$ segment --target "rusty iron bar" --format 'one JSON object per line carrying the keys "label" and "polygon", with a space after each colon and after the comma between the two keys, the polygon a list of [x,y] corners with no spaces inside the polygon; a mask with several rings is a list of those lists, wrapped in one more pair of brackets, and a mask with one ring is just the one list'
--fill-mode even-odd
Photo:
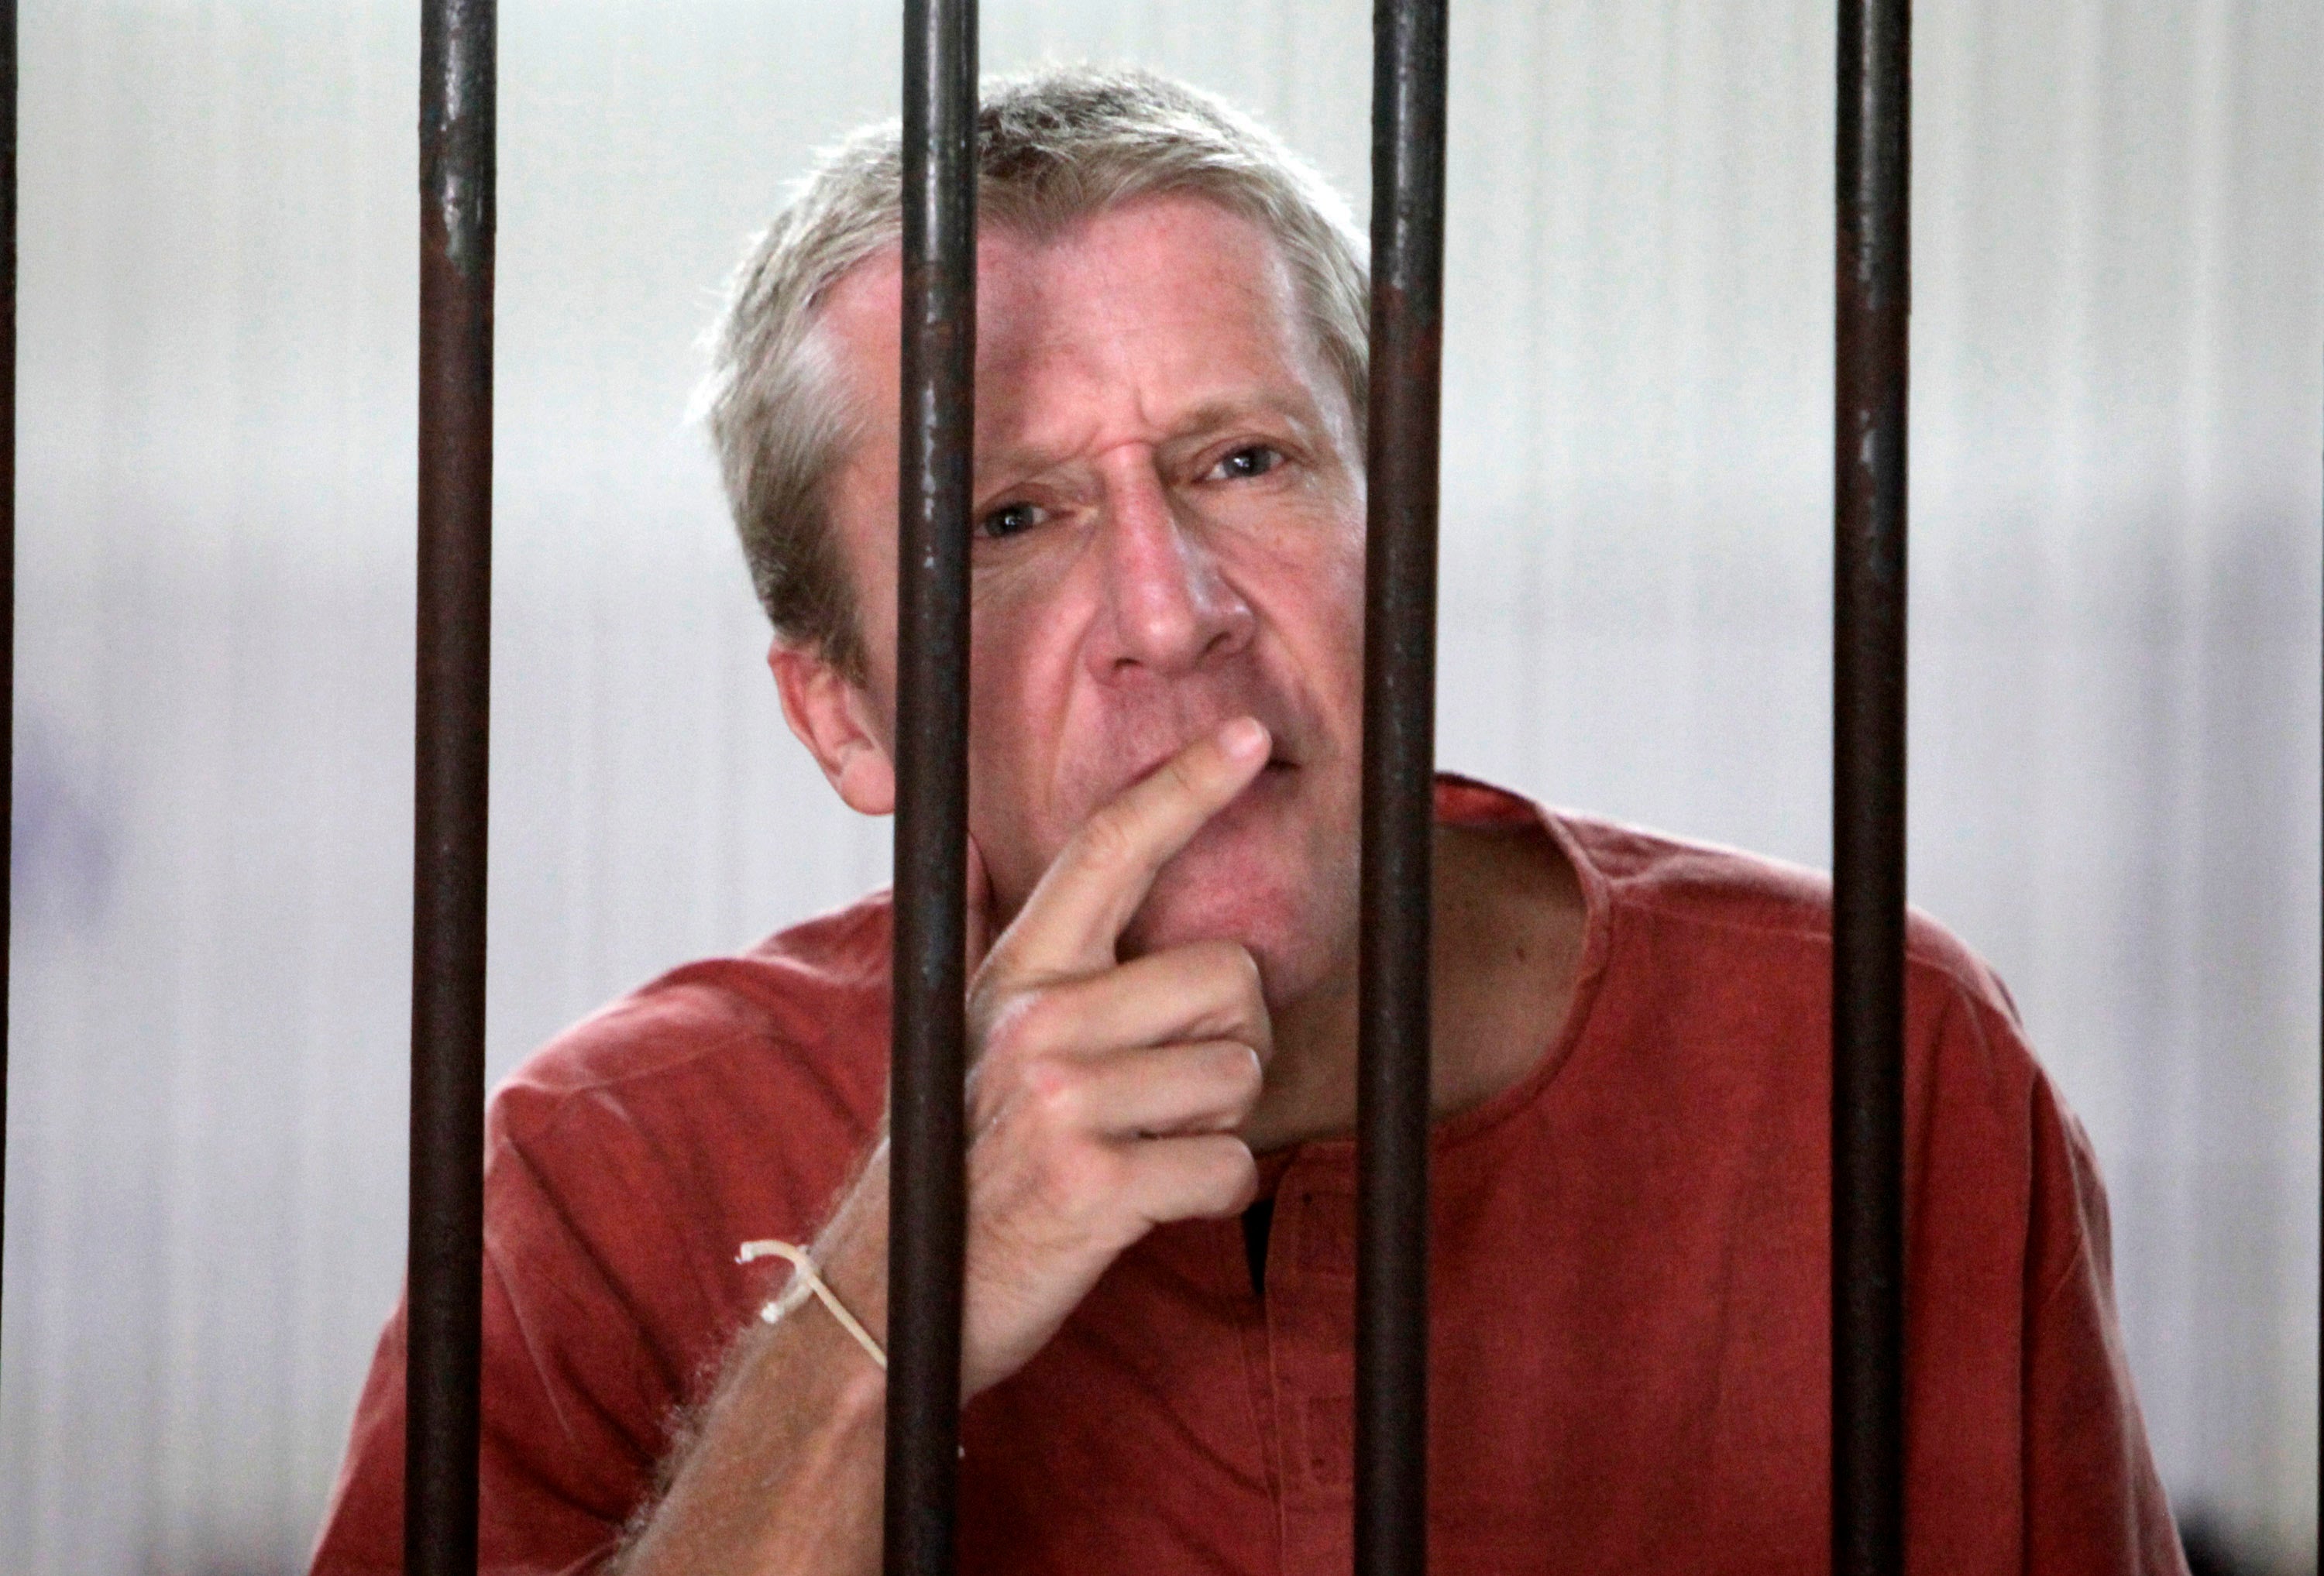
{"label": "rusty iron bar", "polygon": [[1359,1062],[1359,1241],[1356,1349],[1354,1570],[1361,1576],[1418,1576],[1426,1567],[1431,954],[1434,693],[1448,8],[1446,0],[1382,0],[1375,8],[1373,163]]}
{"label": "rusty iron bar", "polygon": [[1833,1060],[1832,1108],[1832,1542],[1834,1576],[1893,1576],[1903,1570],[1904,1295],[1904,1019],[1905,916],[1906,495],[1909,290],[1910,0],[1840,0],[1839,23],[1836,180]]}
{"label": "rusty iron bar", "polygon": [[491,579],[496,42],[495,0],[424,0],[421,14],[417,641],[405,1535],[405,1571],[412,1576],[475,1576],[477,1554]]}
{"label": "rusty iron bar", "polygon": [[[0,825],[8,828],[13,850],[14,640],[15,589],[15,370],[16,366],[18,8],[16,0],[0,0],[0,572],[6,578],[0,589],[0,694],[5,694],[5,716],[0,716]],[[5,1202],[8,1102],[9,963],[12,949],[11,881],[0,872],[0,1265],[5,1265]]]}
{"label": "rusty iron bar", "polygon": [[965,913],[970,530],[975,327],[977,15],[973,0],[907,0],[905,10],[902,235],[901,438],[899,482],[897,788],[890,1091],[891,1138],[888,1397],[885,1446],[884,1562],[890,1576],[936,1576],[954,1571],[964,1240]]}

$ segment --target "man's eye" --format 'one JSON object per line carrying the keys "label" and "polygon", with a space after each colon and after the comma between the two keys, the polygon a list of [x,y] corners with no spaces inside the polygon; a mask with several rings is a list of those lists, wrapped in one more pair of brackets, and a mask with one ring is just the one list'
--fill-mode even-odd
{"label": "man's eye", "polygon": [[1281,464],[1284,456],[1269,446],[1253,445],[1236,450],[1224,457],[1214,470],[1214,474],[1222,479],[1247,479],[1265,475]]}
{"label": "man's eye", "polygon": [[1040,522],[1044,512],[1037,506],[1024,502],[1002,506],[986,514],[979,523],[979,533],[989,539],[1005,538],[1024,532]]}

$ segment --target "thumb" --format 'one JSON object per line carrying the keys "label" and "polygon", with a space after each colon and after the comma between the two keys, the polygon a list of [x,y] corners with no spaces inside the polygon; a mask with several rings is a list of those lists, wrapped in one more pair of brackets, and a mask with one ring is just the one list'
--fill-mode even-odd
{"label": "thumb", "polygon": [[991,948],[992,937],[991,883],[981,849],[972,834],[966,838],[966,854],[964,920],[966,978],[973,980]]}

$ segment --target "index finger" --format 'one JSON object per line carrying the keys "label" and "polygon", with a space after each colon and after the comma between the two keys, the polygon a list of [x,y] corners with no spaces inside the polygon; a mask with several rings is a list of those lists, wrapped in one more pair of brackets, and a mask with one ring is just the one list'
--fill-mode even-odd
{"label": "index finger", "polygon": [[1160,869],[1253,779],[1267,760],[1271,742],[1266,728],[1254,719],[1243,716],[1195,741],[1093,815],[1065,843],[994,951],[1004,953],[1010,972],[1080,973],[1111,965],[1119,936],[1145,899]]}

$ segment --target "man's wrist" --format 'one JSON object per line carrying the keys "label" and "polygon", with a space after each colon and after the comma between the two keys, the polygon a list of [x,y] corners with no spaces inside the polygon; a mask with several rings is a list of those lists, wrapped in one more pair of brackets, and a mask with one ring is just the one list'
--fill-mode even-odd
{"label": "man's wrist", "polygon": [[813,1256],[825,1283],[884,1350],[887,1344],[887,1245],[885,1225],[888,1207],[884,1143],[873,1157],[854,1190],[814,1245]]}
{"label": "man's wrist", "polygon": [[885,1402],[885,1373],[862,1345],[812,1296],[770,1326],[754,1320],[742,1340],[751,1343],[742,1357],[741,1385],[769,1402],[777,1402],[795,1416],[816,1416],[845,1432],[882,1414]]}

